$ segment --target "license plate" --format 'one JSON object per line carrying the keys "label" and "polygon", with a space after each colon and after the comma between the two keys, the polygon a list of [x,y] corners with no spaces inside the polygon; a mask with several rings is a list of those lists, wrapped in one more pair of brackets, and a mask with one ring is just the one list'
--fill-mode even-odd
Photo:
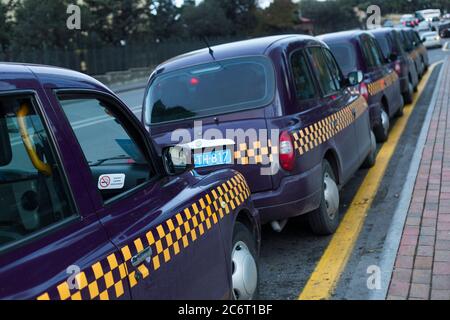
{"label": "license plate", "polygon": [[202,168],[207,167],[224,165],[228,164],[232,164],[231,150],[223,150],[221,151],[217,151],[205,153],[198,154],[194,154],[194,163],[196,168]]}

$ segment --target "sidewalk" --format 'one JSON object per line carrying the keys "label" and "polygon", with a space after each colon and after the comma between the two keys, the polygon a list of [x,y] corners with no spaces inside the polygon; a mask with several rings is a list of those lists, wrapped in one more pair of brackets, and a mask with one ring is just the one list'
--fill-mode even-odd
{"label": "sidewalk", "polygon": [[419,169],[397,257],[387,298],[391,300],[396,299],[439,299],[450,300],[450,294],[450,58],[444,63],[442,80],[438,85],[438,95]]}

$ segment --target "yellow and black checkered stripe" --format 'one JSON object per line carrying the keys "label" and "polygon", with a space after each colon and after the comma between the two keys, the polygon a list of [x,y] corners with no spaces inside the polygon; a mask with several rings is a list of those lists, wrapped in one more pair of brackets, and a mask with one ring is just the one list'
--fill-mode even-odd
{"label": "yellow and black checkered stripe", "polygon": [[[343,109],[336,113],[297,132],[293,132],[294,142],[294,146],[301,156],[329,140],[338,133],[349,126],[356,118],[359,118],[368,107],[367,103],[363,97],[360,97]],[[353,115],[353,110],[356,110],[356,116]]]}
{"label": "yellow and black checkered stripe", "polygon": [[[125,263],[119,264],[115,253],[96,263],[76,276],[78,289],[70,289],[69,284],[65,282],[39,296],[37,300],[76,300],[95,299],[106,300],[120,298],[123,294],[127,276],[131,287],[135,287],[140,279],[145,279],[162,267],[163,264],[168,263],[183,250],[187,248],[203,236],[221,220],[232,212],[250,197],[250,189],[244,177],[238,173],[234,177],[211,190],[193,204],[147,233],[120,249]],[[135,269],[131,263],[132,257],[142,252],[145,248],[151,248],[152,256],[149,264],[142,264]]]}
{"label": "yellow and black checkered stripe", "polygon": [[377,81],[368,84],[368,89],[369,93],[371,96],[375,95],[379,93],[394,83],[398,80],[398,76],[396,72],[391,72],[390,74]]}
{"label": "yellow and black checkered stripe", "polygon": [[[90,267],[81,272],[74,277],[74,281],[66,281],[59,284],[56,288],[52,288],[37,298],[39,300],[90,300],[94,299],[107,300],[120,298],[124,293],[124,286],[128,285],[126,282],[127,273],[125,264],[117,262],[123,259],[117,259],[115,252],[105,259],[95,263]],[[77,285],[71,288],[69,282]]]}
{"label": "yellow and black checkered stripe", "polygon": [[273,157],[278,154],[278,146],[272,145],[272,141],[270,139],[266,141],[256,141],[251,144],[243,143],[237,146],[237,149],[234,153],[234,157],[236,164],[241,165],[250,165],[269,164],[273,162]]}

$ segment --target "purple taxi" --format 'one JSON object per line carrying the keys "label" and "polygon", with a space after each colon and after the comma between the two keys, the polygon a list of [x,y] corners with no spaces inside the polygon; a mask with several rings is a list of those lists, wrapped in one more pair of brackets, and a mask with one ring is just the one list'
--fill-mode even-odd
{"label": "purple taxi", "polygon": [[361,70],[364,74],[364,81],[360,84],[358,89],[367,101],[370,107],[371,125],[375,133],[378,142],[385,142],[388,138],[390,126],[390,119],[395,116],[399,116],[403,115],[404,101],[400,85],[399,76],[384,57],[380,48],[374,36],[365,31],[355,30],[328,34],[317,37],[329,45],[344,73],[347,74],[356,70]]}
{"label": "purple taxi", "polygon": [[419,76],[415,61],[406,50],[401,33],[404,32],[400,29],[388,28],[380,28],[372,31],[372,33],[375,37],[382,51],[384,58],[390,62],[390,67],[396,71],[400,80],[401,90],[406,104],[412,103],[414,91],[416,92],[419,81]]}
{"label": "purple taxi", "polygon": [[258,269],[257,260],[260,243],[259,217],[251,202],[249,188],[243,176],[233,170],[223,170],[202,176],[193,169],[183,151],[169,146],[160,156],[155,151],[154,144],[137,118],[114,94],[97,81],[87,76],[68,70],[43,66],[11,64],[0,64],[0,258],[0,299],[76,300],[87,299],[254,299],[258,285]]}
{"label": "purple taxi", "polygon": [[193,52],[174,58],[158,66],[150,77],[145,99],[142,120],[161,150],[175,143],[189,146],[194,154],[194,163],[200,173],[206,173],[223,168],[233,168],[242,173],[249,184],[255,206],[259,211],[263,223],[271,223],[275,231],[281,231],[289,218],[307,214],[310,225],[316,234],[331,234],[337,229],[339,222],[339,190],[362,165],[371,166],[375,163],[376,143],[370,124],[368,106],[364,97],[348,89],[362,82],[362,73],[355,71],[344,77],[332,53],[324,43],[312,37],[295,35],[283,35],[256,39],[222,45]]}

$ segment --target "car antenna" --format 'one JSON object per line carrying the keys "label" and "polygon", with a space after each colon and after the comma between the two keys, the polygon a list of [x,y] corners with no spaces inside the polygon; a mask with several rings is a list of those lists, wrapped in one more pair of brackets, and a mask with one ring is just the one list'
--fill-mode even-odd
{"label": "car antenna", "polygon": [[213,59],[213,60],[217,61],[214,55],[214,51],[211,47],[205,36],[202,37],[202,38],[209,51],[209,53]]}

